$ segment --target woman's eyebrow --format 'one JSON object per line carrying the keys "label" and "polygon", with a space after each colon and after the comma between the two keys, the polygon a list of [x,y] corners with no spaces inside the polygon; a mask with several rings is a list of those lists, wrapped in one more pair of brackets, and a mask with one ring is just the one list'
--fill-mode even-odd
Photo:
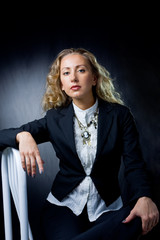
{"label": "woman's eyebrow", "polygon": [[[73,67],[77,68],[82,67],[86,67],[87,69],[87,66],[83,64],[80,64]],[[60,70],[68,69],[72,68],[70,67],[64,67]]]}
{"label": "woman's eyebrow", "polygon": [[88,67],[86,65],[82,64],[78,65],[77,64],[76,68],[81,67]]}
{"label": "woman's eyebrow", "polygon": [[60,70],[69,69],[70,69],[70,67],[64,67]]}

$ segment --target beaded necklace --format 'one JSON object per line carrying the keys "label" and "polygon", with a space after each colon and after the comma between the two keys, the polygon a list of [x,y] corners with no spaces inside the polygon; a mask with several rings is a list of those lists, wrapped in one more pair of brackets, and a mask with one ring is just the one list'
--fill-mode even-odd
{"label": "beaded necklace", "polygon": [[79,128],[82,130],[81,136],[83,140],[83,145],[88,144],[90,147],[91,145],[91,134],[88,129],[92,124],[94,125],[95,129],[97,129],[98,121],[98,107],[97,110],[95,112],[93,117],[89,123],[87,123],[87,126],[85,126],[81,123],[75,113],[75,117],[77,120]]}

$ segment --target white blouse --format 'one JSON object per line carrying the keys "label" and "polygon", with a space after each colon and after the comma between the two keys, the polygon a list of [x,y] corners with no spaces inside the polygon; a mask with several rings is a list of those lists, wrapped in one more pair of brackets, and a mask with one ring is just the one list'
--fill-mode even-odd
{"label": "white blouse", "polygon": [[[88,130],[91,135],[90,137],[91,145],[83,144],[83,139],[81,135],[83,131],[81,130],[79,126],[76,118],[74,118],[74,129],[76,149],[78,155],[85,172],[86,176],[82,182],[66,197],[60,202],[55,198],[51,192],[48,194],[47,200],[51,203],[60,206],[66,206],[70,208],[73,212],[77,216],[81,214],[86,204],[87,204],[87,209],[89,221],[92,222],[94,221],[101,215],[105,212],[118,210],[123,206],[121,196],[114,202],[109,206],[107,207],[105,203],[101,198],[90,176],[95,159],[97,148],[97,130],[92,123],[88,129]],[[83,110],[79,108],[73,103],[74,110],[77,117],[81,123],[85,126],[91,121],[97,108],[98,104],[98,99],[95,104],[91,107],[89,109]]]}

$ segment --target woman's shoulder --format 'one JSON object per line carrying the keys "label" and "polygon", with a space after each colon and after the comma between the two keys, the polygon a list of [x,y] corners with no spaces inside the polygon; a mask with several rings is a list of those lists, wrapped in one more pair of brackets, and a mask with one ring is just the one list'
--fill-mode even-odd
{"label": "woman's shoulder", "polygon": [[69,108],[70,109],[72,106],[72,104],[69,105],[65,107],[59,107],[50,109],[46,112],[46,116],[49,117],[53,117],[57,118],[58,116],[58,118],[63,116],[64,115],[65,115]]}
{"label": "woman's shoulder", "polygon": [[61,110],[58,108],[51,108],[53,109],[49,109],[46,113],[47,118],[48,117],[53,116],[55,117],[60,115],[61,114]]}
{"label": "woman's shoulder", "polygon": [[98,101],[100,102],[100,106],[104,106],[103,107],[110,111],[111,110],[118,113],[123,113],[121,114],[125,113],[130,112],[130,109],[127,105],[123,104],[123,105],[119,103],[108,102],[103,100]]}

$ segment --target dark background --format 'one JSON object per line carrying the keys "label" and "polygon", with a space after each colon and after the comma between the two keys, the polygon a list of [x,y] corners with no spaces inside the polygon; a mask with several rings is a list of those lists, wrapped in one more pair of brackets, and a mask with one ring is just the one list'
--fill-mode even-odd
{"label": "dark background", "polygon": [[[35,119],[41,118],[44,114],[41,107],[41,101],[45,88],[46,77],[50,66],[57,54],[65,48],[74,47],[82,47],[88,49],[96,55],[98,61],[108,69],[115,81],[116,87],[120,91],[125,102],[130,108],[135,117],[140,136],[140,140],[142,147],[142,152],[152,179],[154,199],[160,208],[160,119],[160,47],[159,26],[160,20],[156,12],[156,7],[147,9],[143,8],[138,11],[138,7],[130,12],[130,9],[123,12],[119,11],[118,14],[112,9],[107,9],[103,12],[99,13],[86,10],[85,5],[82,6],[78,5],[81,13],[73,12],[67,7],[63,13],[58,9],[51,8],[46,14],[45,10],[40,14],[31,14],[29,10],[26,15],[22,10],[20,15],[14,12],[8,13],[1,19],[0,55],[0,129],[19,126]],[[58,169],[58,161],[55,156],[55,153],[50,144],[47,143],[39,145],[40,152],[45,162],[45,172],[41,177],[38,173],[35,179],[27,177],[28,187],[29,217],[35,239],[40,240],[38,223],[39,223],[40,210],[47,195],[49,193],[52,182]],[[14,238],[19,240],[19,225],[13,205],[13,216]],[[0,228],[0,239],[4,239],[3,225],[2,196],[0,185],[0,219],[1,223]],[[160,234],[159,225],[143,239],[159,239]],[[59,14],[55,15],[56,10]]]}

